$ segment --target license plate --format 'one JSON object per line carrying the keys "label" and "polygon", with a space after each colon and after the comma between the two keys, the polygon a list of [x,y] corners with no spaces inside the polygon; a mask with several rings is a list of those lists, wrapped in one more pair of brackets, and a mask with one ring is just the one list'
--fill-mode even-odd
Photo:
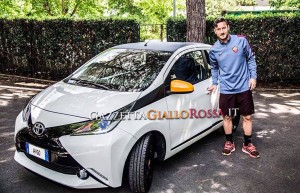
{"label": "license plate", "polygon": [[29,154],[44,160],[49,162],[49,151],[46,149],[45,149],[38,147],[26,142],[25,149],[26,147],[26,152]]}

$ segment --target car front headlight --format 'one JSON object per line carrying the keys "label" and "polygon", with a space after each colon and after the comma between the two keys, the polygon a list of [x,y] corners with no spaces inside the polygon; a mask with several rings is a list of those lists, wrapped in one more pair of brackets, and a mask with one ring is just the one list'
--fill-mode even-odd
{"label": "car front headlight", "polygon": [[22,117],[23,121],[28,121],[29,117],[30,117],[31,109],[31,101],[30,101],[23,110],[22,113]]}
{"label": "car front headlight", "polygon": [[87,135],[100,134],[107,133],[111,131],[123,120],[124,120],[124,117],[129,113],[133,103],[130,104],[114,112],[107,114],[106,115],[101,117],[97,117],[96,119],[86,123],[82,126],[74,131],[73,136],[80,135]]}

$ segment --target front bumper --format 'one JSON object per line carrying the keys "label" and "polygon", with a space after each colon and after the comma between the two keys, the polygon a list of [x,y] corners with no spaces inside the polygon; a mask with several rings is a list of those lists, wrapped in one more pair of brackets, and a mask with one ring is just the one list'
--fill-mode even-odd
{"label": "front bumper", "polygon": [[82,180],[77,177],[77,175],[70,175],[57,172],[44,167],[32,161],[22,152],[17,152],[16,150],[15,154],[14,159],[20,164],[32,171],[56,182],[73,188],[83,189],[92,188],[101,188],[108,187],[103,184],[100,183],[96,180],[91,177],[85,180]]}
{"label": "front bumper", "polygon": [[[117,127],[109,133],[97,135],[89,135],[75,136],[65,135],[58,138],[59,139],[54,138],[50,140],[35,138],[28,130],[28,125],[24,123],[20,115],[16,119],[15,131],[16,133],[15,138],[17,149],[15,153],[15,160],[22,165],[32,171],[54,181],[70,187],[82,189],[89,188],[118,187],[122,185],[123,171],[127,157],[136,141],[136,138],[121,129]],[[24,142],[28,142],[33,145],[50,150],[50,161],[48,162],[27,154],[24,148]],[[76,175],[80,169],[84,169],[88,172],[89,176],[86,180],[79,179]],[[25,135],[21,133],[25,131]]]}

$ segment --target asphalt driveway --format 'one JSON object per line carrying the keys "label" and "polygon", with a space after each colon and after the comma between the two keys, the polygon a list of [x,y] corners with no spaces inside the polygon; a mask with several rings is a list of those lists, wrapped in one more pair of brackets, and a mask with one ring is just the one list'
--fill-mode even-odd
{"label": "asphalt driveway", "polygon": [[[300,192],[300,130],[297,125],[300,125],[300,90],[285,91],[281,90],[265,91],[259,88],[254,94],[256,113],[254,117],[254,142],[258,149],[261,155],[261,159],[254,159],[243,153],[241,150],[243,139],[243,133],[240,126],[234,136],[237,149],[231,156],[226,157],[221,155],[224,139],[223,131],[219,129],[166,161],[157,163],[155,168],[153,184],[149,192],[163,192],[167,193],[178,192],[184,192],[188,193],[197,192],[240,192],[238,193],[267,192],[277,193],[286,192]],[[15,118],[29,100],[31,96],[35,95],[38,91],[51,83],[47,82],[36,82],[32,84],[25,82],[21,84],[14,84],[19,81],[11,82],[0,78],[0,192],[24,193],[27,192],[57,192],[129,192],[129,188],[126,186],[114,189],[110,188],[103,189],[83,190],[77,190],[60,185],[46,179],[30,172],[15,162],[13,158],[15,149],[13,140],[14,132],[14,124]]]}

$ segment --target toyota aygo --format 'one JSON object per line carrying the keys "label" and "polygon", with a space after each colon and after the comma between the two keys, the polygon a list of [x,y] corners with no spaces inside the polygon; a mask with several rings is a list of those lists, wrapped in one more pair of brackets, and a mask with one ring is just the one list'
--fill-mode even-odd
{"label": "toyota aygo", "polygon": [[65,79],[49,87],[33,97],[16,119],[15,128],[15,140],[16,150],[14,158],[20,164],[32,171],[49,179],[67,186],[80,189],[110,187],[118,187],[122,185],[123,179],[127,178],[132,192],[147,192],[151,185],[153,173],[153,160],[165,160],[222,126],[222,117],[211,102],[211,95],[207,95],[207,89],[212,83],[208,55],[210,45],[197,43],[161,42],[144,42],[116,46],[101,53],[90,60]]}

